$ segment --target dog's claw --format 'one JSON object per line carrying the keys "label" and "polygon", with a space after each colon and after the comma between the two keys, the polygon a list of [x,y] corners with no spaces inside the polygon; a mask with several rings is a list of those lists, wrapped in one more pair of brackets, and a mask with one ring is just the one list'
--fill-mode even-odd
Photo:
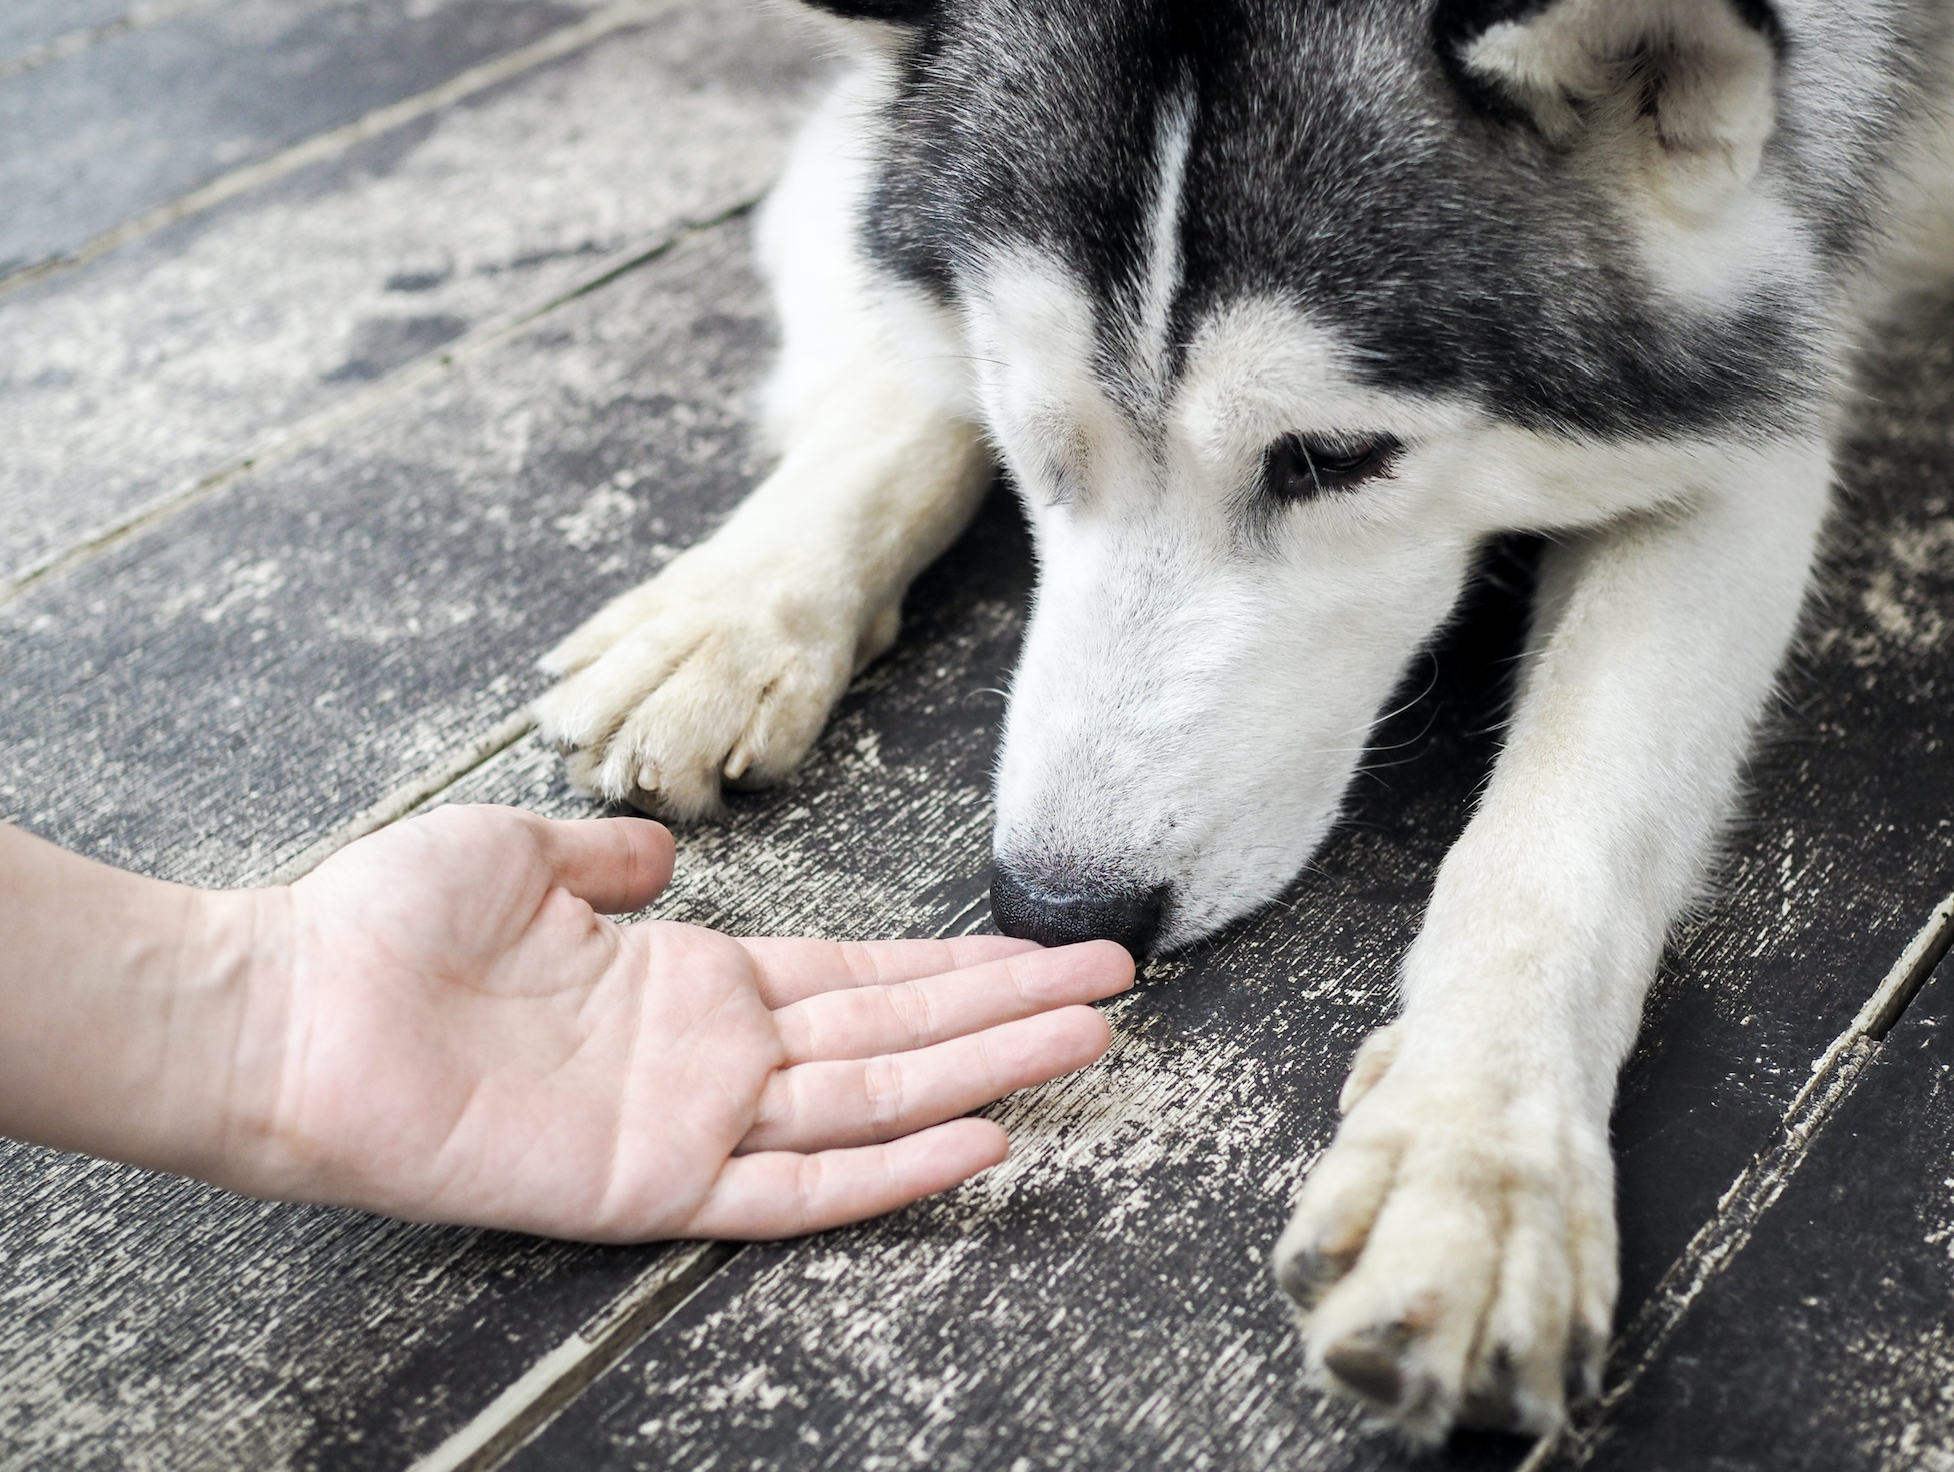
{"label": "dog's claw", "polygon": [[1395,1355],[1389,1352],[1371,1336],[1355,1336],[1339,1341],[1324,1352],[1323,1364],[1336,1378],[1361,1395],[1386,1407],[1397,1407],[1403,1395],[1404,1379]]}
{"label": "dog's claw", "polygon": [[1588,1405],[1601,1399],[1601,1380],[1605,1343],[1582,1325],[1576,1325],[1570,1336],[1568,1358],[1564,1378],[1564,1396],[1569,1407]]}
{"label": "dog's claw", "polygon": [[1298,1305],[1306,1310],[1314,1307],[1348,1271],[1355,1259],[1355,1247],[1341,1255],[1334,1254],[1319,1245],[1311,1245],[1278,1260],[1278,1280],[1285,1293]]}
{"label": "dog's claw", "polygon": [[603,799],[628,802],[653,816],[689,821],[719,813],[722,783],[757,788],[786,777],[813,743],[832,705],[848,681],[858,634],[844,598],[826,623],[805,613],[824,604],[780,580],[767,597],[755,597],[755,560],[740,548],[708,542],[680,556],[652,581],[616,599],[550,654],[544,666],[569,673],[533,707],[543,739],[568,752],[565,765],[572,782]]}
{"label": "dog's claw", "polygon": [[1327,1387],[1357,1399],[1415,1444],[1436,1445],[1455,1425],[1543,1434],[1563,1423],[1568,1405],[1593,1395],[1615,1288],[1613,1223],[1605,1128],[1561,1115],[1556,1131],[1539,1130],[1548,1107],[1471,1062],[1425,1066],[1412,1075],[1396,1064],[1401,1034],[1368,1047],[1363,1090],[1309,1178],[1275,1256],[1278,1281],[1304,1311],[1310,1364]]}
{"label": "dog's claw", "polygon": [[1518,1396],[1520,1378],[1514,1354],[1506,1345],[1499,1345],[1492,1351],[1482,1372],[1482,1381],[1468,1391],[1461,1406],[1459,1424],[1473,1429],[1504,1432],[1519,1429],[1524,1419]]}

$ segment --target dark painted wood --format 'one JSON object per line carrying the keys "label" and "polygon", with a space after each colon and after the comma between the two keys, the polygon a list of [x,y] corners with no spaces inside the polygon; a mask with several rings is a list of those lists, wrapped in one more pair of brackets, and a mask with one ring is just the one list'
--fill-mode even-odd
{"label": "dark painted wood", "polygon": [[257,1203],[193,1183],[0,1142],[0,1178],[7,1202],[0,1230],[0,1465],[12,1469],[249,1469],[253,1472],[394,1472],[458,1427],[652,1263],[664,1249],[603,1249],[382,1221],[358,1213]]}
{"label": "dark painted wood", "polygon": [[68,252],[104,230],[305,137],[427,88],[487,58],[513,50],[595,10],[594,0],[455,0],[433,7],[402,0],[233,0],[116,37],[0,83],[0,191],[9,204],[0,222],[0,273]]}
{"label": "dark painted wood", "polygon": [[532,659],[605,597],[651,571],[672,548],[701,536],[753,481],[761,463],[747,433],[751,394],[769,350],[771,327],[747,262],[743,222],[681,244],[667,259],[581,301],[312,452],[279,465],[0,611],[0,644],[10,676],[0,691],[0,812],[54,839],[125,866],[215,884],[260,878],[316,837],[519,706],[540,684]]}
{"label": "dark painted wood", "polygon": [[[0,693],[9,813],[66,843],[159,871],[237,883],[303,845],[454,740],[521,702],[530,655],[605,595],[657,562],[659,537],[696,537],[752,480],[746,403],[769,341],[737,221],[578,304],[397,412],[9,609],[0,636],[9,677]],[[396,1225],[348,1213],[256,1205],[182,1183],[9,1145],[0,1149],[0,1244],[9,1310],[0,1324],[0,1462],[20,1466],[386,1468],[440,1441],[627,1284],[652,1256]],[[594,545],[625,526],[638,534],[627,550]]]}
{"label": "dark painted wood", "polygon": [[780,18],[742,0],[684,0],[637,26],[70,271],[0,296],[0,443],[0,584],[135,509],[222,470],[292,427],[388,390],[390,375],[463,336],[530,309],[695,223],[756,197],[775,174],[790,124],[800,114],[822,58]]}
{"label": "dark painted wood", "polygon": [[[1284,905],[1156,972],[1140,993],[1115,1005],[1115,1053],[1096,1070],[1006,1105],[999,1115],[1028,1137],[1011,1166],[960,1194],[879,1224],[743,1256],[514,1461],[516,1467],[870,1466],[913,1460],[941,1467],[1382,1467],[1402,1458],[1299,1385],[1294,1341],[1262,1261],[1304,1163],[1330,1136],[1334,1092],[1351,1045],[1389,1010],[1393,967],[1487,753],[1485,713],[1513,621],[1499,617],[1440,652],[1437,689],[1382,737],[1398,758],[1363,787],[1354,818]],[[1945,673],[1954,594],[1941,544],[1949,530],[1944,304],[1924,314],[1881,373],[1887,408],[1867,415],[1845,458],[1853,496],[1785,719],[1757,763],[1751,816],[1735,830],[1721,892],[1669,958],[1616,1127],[1624,1157],[1625,1307],[1632,1310],[1713,1209],[1717,1195],[1774,1133],[1816,1059],[1878,982],[1949,883],[1954,786],[1944,754]],[[1512,1465],[1517,1444],[1460,1438],[1447,1457],[1455,1465]]]}
{"label": "dark painted wood", "polygon": [[[1393,966],[1484,765],[1515,603],[1493,594],[1440,651],[1434,689],[1392,724],[1350,824],[1284,906],[1155,971],[1115,1012],[1119,1045],[1105,1065],[1005,1106],[1020,1152],[984,1182],[879,1226],[744,1255],[525,1455],[523,1465],[876,1465],[1393,1466],[1399,1458],[1297,1385],[1295,1345],[1262,1263],[1290,1189],[1331,1129],[1331,1101],[1351,1046],[1390,1010]],[[527,661],[593,605],[708,528],[762,467],[744,425],[770,333],[737,227],[711,232],[346,430],[0,612],[0,811],[116,862],[212,883],[260,877],[337,822],[487,728],[537,687]],[[252,1203],[137,1173],[9,1146],[2,1151],[0,1457],[11,1466],[395,1466],[456,1427],[622,1287],[652,1254],[601,1252]],[[1938,305],[1897,345],[1847,460],[1856,496],[1789,713],[1757,769],[1756,818],[1736,833],[1722,898],[1678,940],[1619,1114],[1629,1304],[1644,1294],[1777,1120],[1819,1054],[1947,885],[1953,842],[1944,716],[1950,636],[1950,309]],[[860,683],[801,778],[684,837],[684,876],[661,912],[746,930],[925,931],[981,921],[990,739],[1028,585],[1021,530],[1003,501],[917,592],[903,645]],[[369,314],[395,331],[306,339],[305,377],[380,369],[446,308]],[[455,792],[583,812],[550,754],[524,743]],[[202,34],[277,56],[297,7],[234,4]],[[290,189],[321,191],[320,221],[353,207],[347,179],[382,175],[424,135],[416,132]],[[371,105],[341,85],[359,48],[339,33],[293,74],[344,111]],[[217,217],[156,242],[157,259],[232,267],[247,254],[193,254],[227,225]],[[727,95],[761,97],[785,53],[757,43]],[[1512,1444],[1456,1445],[1452,1464],[1511,1464]],[[510,5],[511,24],[555,24],[581,8]],[[83,312],[101,302],[106,275],[72,288]],[[402,63],[453,69],[433,40]],[[196,119],[225,118],[227,75]],[[440,277],[440,261],[401,264],[401,278]],[[279,277],[291,298],[320,278]]]}
{"label": "dark painted wood", "polygon": [[1624,1302],[1641,1298],[1775,1126],[1829,1041],[1841,1031],[1954,882],[1954,445],[1944,427],[1954,419],[1954,299],[1922,302],[1868,368],[1864,395],[1840,455],[1841,505],[1802,649],[1787,671],[1785,700],[1752,765],[1755,798],[1732,833],[1716,902],[1672,946],[1648,1009],[1642,1045],[1626,1073],[1615,1119],[1623,1229]]}
{"label": "dark painted wood", "polygon": [[0,11],[0,67],[5,67],[63,39],[123,20],[131,13],[131,0],[10,0]]}
{"label": "dark painted wood", "polygon": [[1871,1061],[1856,1091],[1816,1138],[1806,1159],[1734,1265],[1706,1289],[1660,1358],[1609,1417],[1605,1435],[1577,1465],[1610,1472],[1942,1472],[1954,1468],[1954,962],[1945,962]]}

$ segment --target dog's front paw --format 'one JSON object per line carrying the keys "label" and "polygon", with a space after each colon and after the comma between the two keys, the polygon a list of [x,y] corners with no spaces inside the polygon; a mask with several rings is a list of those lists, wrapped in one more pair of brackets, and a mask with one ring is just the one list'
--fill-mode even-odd
{"label": "dog's front paw", "polygon": [[1617,1284],[1612,1175],[1604,1122],[1588,1122],[1583,1102],[1498,1060],[1463,1063],[1441,1051],[1418,1050],[1393,1027],[1375,1036],[1360,1052],[1343,1100],[1346,1117],[1334,1142],[1311,1173],[1275,1255],[1279,1282],[1304,1310],[1308,1363],[1325,1386],[1355,1397],[1417,1444],[1436,1444],[1455,1425],[1543,1434],[1562,1424],[1569,1403],[1596,1395]]}
{"label": "dog's front paw", "polygon": [[788,564],[730,556],[710,542],[679,556],[660,576],[613,601],[543,658],[544,671],[565,677],[533,707],[541,734],[565,753],[569,775],[583,790],[679,820],[707,815],[720,807],[721,782],[758,787],[787,776],[806,754],[856,668],[894,640],[896,609],[866,620],[841,588],[816,586]]}

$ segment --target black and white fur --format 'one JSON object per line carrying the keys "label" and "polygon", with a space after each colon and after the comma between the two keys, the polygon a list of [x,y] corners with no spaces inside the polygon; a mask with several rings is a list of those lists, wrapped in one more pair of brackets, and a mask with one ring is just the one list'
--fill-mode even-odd
{"label": "black and white fur", "polygon": [[1529,646],[1499,766],[1441,874],[1403,977],[1403,1014],[1362,1046],[1344,1091],[1342,1130],[1309,1179],[1276,1255],[1281,1283],[1303,1306],[1312,1369],[1422,1441],[1462,1422],[1545,1432],[1596,1387],[1617,1285],[1609,1106],[1668,927],[1697,889],[1802,603],[1831,483],[1830,447],[1847,357],[1899,273],[1939,270],[1954,251],[1954,139],[1943,119],[1950,0],[828,0],[859,40],[860,64],[806,129],[760,227],[786,337],[769,404],[780,467],[713,537],[601,612],[553,653],[540,722],[591,791],[680,817],[712,811],[723,783],[778,779],[802,758],[852,674],[893,641],[907,584],[959,534],[1000,462],[1011,470],[1034,528],[1041,576],[997,766],[996,913],[1007,929],[1048,941],[1110,934],[1137,949],[1182,947],[1272,898],[1325,838],[1382,704],[1453,607],[1487,538],[1514,529],[1551,533]]}

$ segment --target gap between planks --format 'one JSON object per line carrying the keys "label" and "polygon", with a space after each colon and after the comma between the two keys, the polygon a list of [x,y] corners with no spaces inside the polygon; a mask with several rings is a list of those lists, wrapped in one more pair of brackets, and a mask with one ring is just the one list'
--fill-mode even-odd
{"label": "gap between planks", "polygon": [[494,317],[438,349],[393,369],[367,390],[271,433],[220,467],[159,494],[10,576],[0,587],[0,606],[5,606],[45,582],[90,561],[203,500],[244,475],[317,444],[390,403],[418,389],[541,318],[661,258],[691,238],[748,213],[758,201],[757,193],[699,221],[679,221],[658,239],[590,272],[570,285],[528,305]]}
{"label": "gap between planks", "polygon": [[1833,1113],[1855,1090],[1884,1039],[1954,944],[1954,893],[1938,904],[1851,1022],[1812,1065],[1813,1074],[1784,1115],[1777,1137],[1736,1179],[1719,1200],[1716,1209],[1658,1283],[1653,1293],[1616,1341],[1610,1356],[1620,1374],[1594,1411],[1573,1428],[1540,1441],[1517,1472],[1544,1472],[1551,1466],[1583,1466],[1606,1431],[1608,1416],[1632,1391],[1663,1350],[1699,1296],[1747,1245],[1759,1219],[1780,1197]]}
{"label": "gap between planks", "polygon": [[[1787,1109],[1777,1137],[1725,1191],[1714,1213],[1660,1280],[1649,1300],[1619,1337],[1610,1358],[1626,1368],[1579,1430],[1548,1437],[1536,1445],[1517,1472],[1543,1472],[1556,1461],[1585,1462],[1612,1409],[1633,1390],[1709,1283],[1745,1248],[1759,1219],[1782,1194],[1824,1125],[1855,1088],[1883,1040],[1954,945],[1954,893],[1941,900],[1846,1028],[1812,1065],[1812,1077]],[[543,1357],[449,1440],[413,1464],[408,1472],[491,1472],[731,1261],[738,1247],[708,1243],[689,1248],[677,1261],[655,1265],[591,1322]],[[535,724],[526,707],[396,790],[274,871],[271,883],[285,883],[302,876],[344,846],[413,812],[527,734]],[[963,906],[934,933],[940,936],[969,931],[988,914],[987,898],[979,895]]]}
{"label": "gap between planks", "polygon": [[115,19],[63,33],[44,43],[0,61],[0,82],[83,52],[100,43],[149,26],[160,24],[217,4],[220,0],[154,0],[154,3],[137,4]]}
{"label": "gap between planks", "polygon": [[[742,1244],[706,1241],[687,1246],[675,1256],[652,1264],[633,1284],[515,1380],[470,1421],[412,1464],[408,1472],[492,1472],[541,1430],[609,1368],[656,1329],[737,1256]],[[267,882],[280,885],[301,878],[345,846],[413,813],[528,734],[535,723],[525,707],[395,790],[276,869]],[[936,937],[969,933],[990,915],[987,890],[970,898],[933,932]]]}
{"label": "gap between planks", "polygon": [[[120,247],[312,165],[338,157],[355,146],[583,48],[615,32],[647,22],[677,8],[683,0],[621,0],[579,22],[563,28],[527,46],[475,66],[426,91],[373,110],[344,125],[313,136],[268,157],[218,176],[200,188],[112,227],[69,252],[21,267],[0,277],[0,296],[57,273],[78,267]],[[71,39],[65,36],[48,45],[58,47]]]}
{"label": "gap between planks", "polygon": [[535,725],[527,706],[514,713],[449,756],[392,791],[276,868],[266,882],[273,886],[289,884],[306,875],[349,844],[406,817],[524,737]]}
{"label": "gap between planks", "polygon": [[411,1465],[409,1472],[486,1472],[506,1459],[739,1254],[741,1243],[695,1242],[648,1268],[630,1287],[510,1385],[465,1426]]}

